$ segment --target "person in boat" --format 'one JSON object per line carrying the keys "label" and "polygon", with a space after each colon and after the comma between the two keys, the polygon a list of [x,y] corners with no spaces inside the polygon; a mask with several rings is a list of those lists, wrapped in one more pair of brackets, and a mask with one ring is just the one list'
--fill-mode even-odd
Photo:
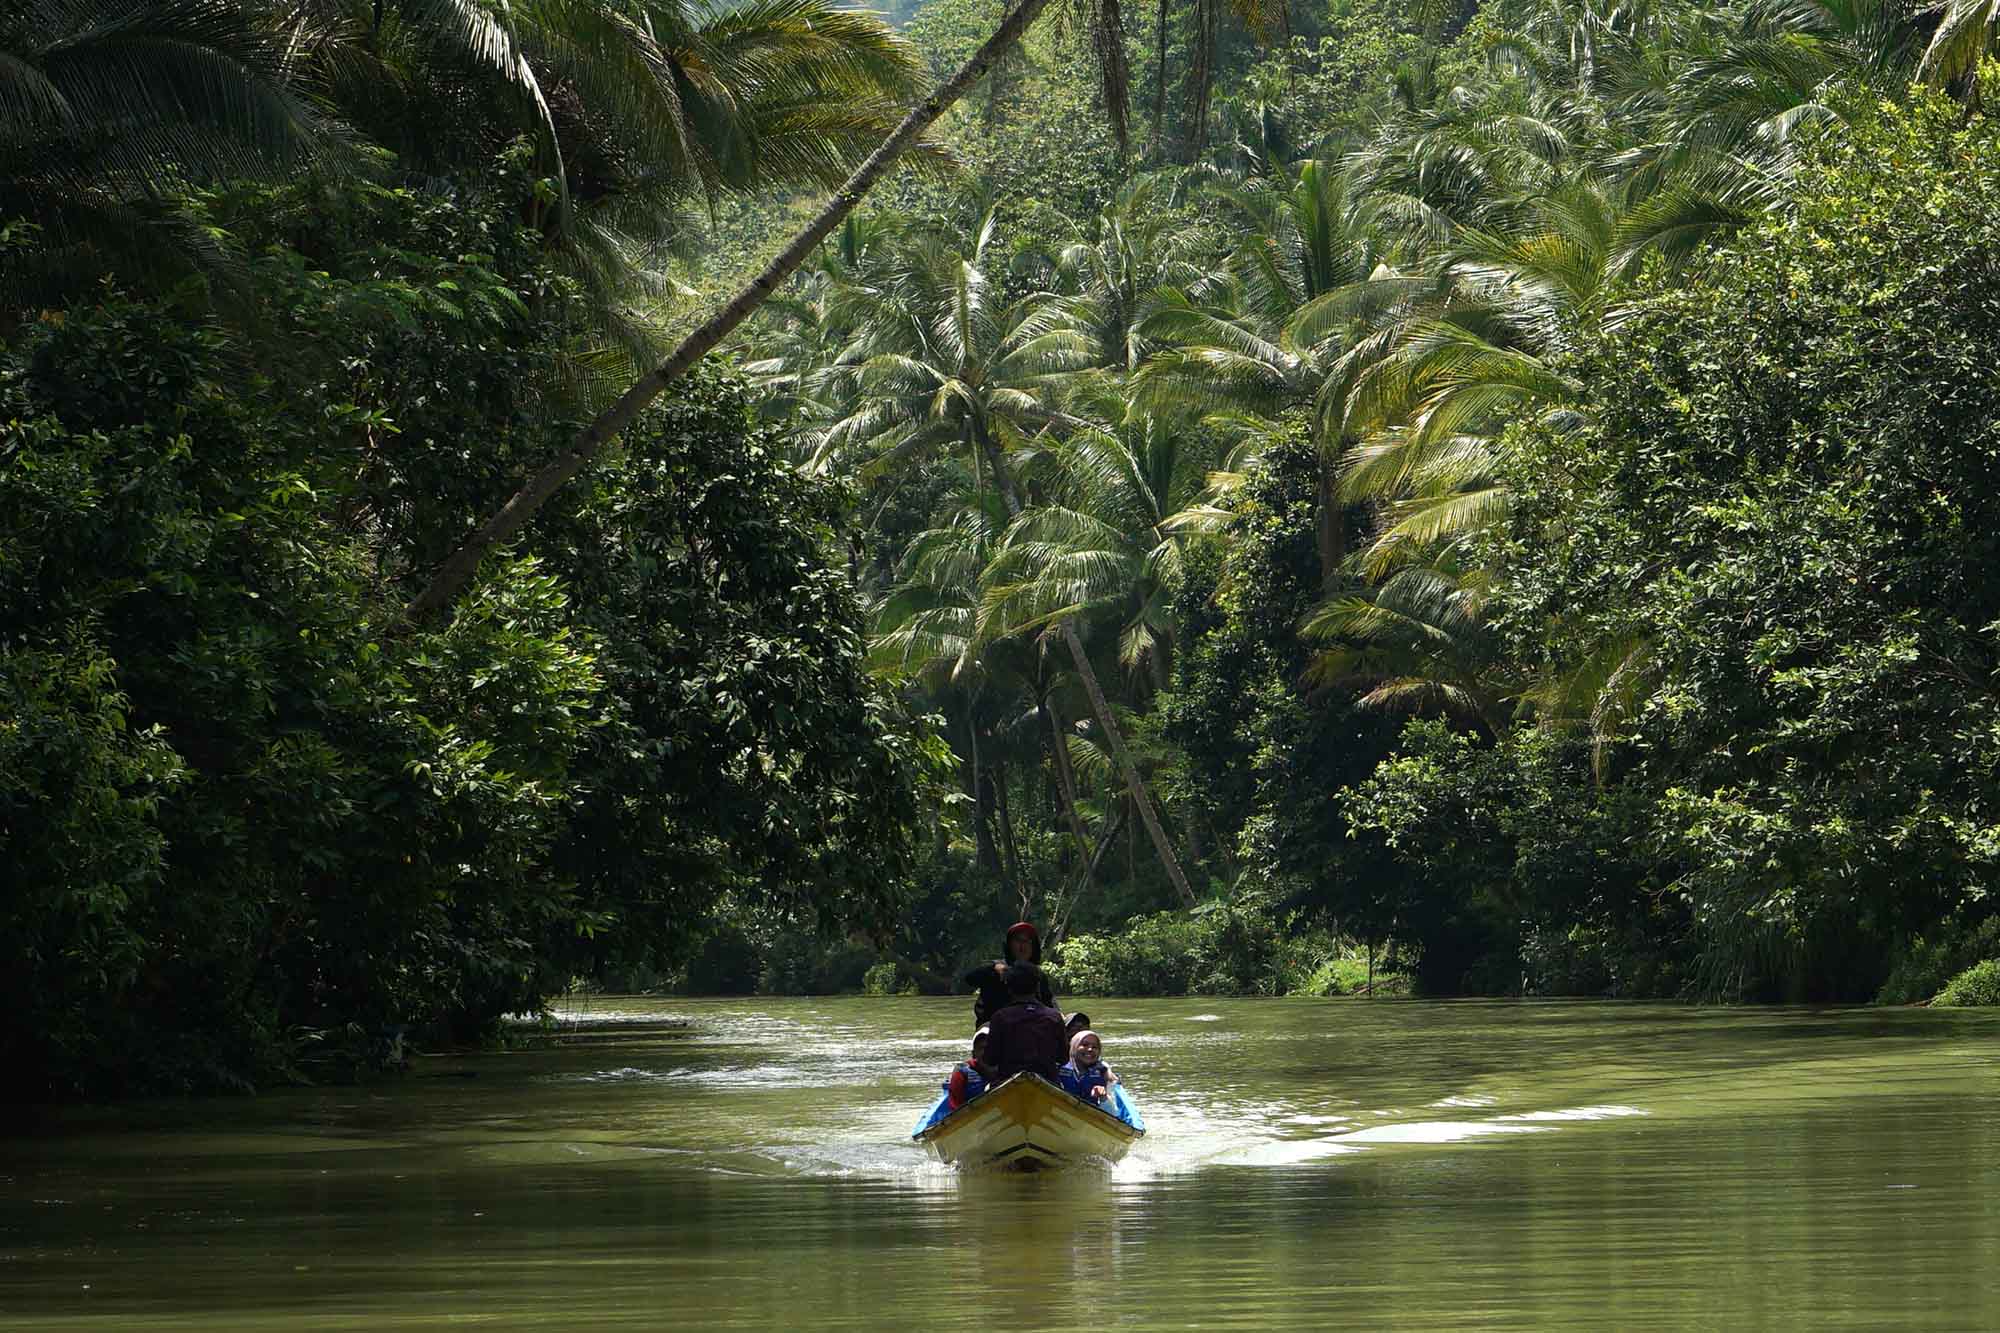
{"label": "person in boat", "polygon": [[949,1109],[955,1111],[985,1091],[989,1085],[990,1066],[985,1062],[990,1034],[989,1028],[982,1027],[974,1034],[969,1060],[958,1064],[943,1086]]}
{"label": "person in boat", "polygon": [[1109,1098],[1111,1085],[1117,1081],[1116,1076],[1101,1059],[1101,1040],[1095,1032],[1085,1028],[1071,1038],[1069,1060],[1060,1070],[1060,1081],[1065,1090],[1087,1101],[1102,1102]]}
{"label": "person in boat", "polygon": [[1059,1012],[1039,999],[1047,984],[1034,964],[1019,963],[1009,966],[1004,976],[1010,1001],[993,1015],[987,1052],[991,1083],[997,1085],[1022,1072],[1034,1073],[1052,1083],[1059,1083],[1061,1067],[1066,1057],[1064,1022]]}
{"label": "person in boat", "polygon": [[1065,1037],[1066,1045],[1073,1043],[1076,1036],[1079,1032],[1090,1029],[1092,1025],[1088,1014],[1081,1011],[1077,1011],[1070,1014],[1067,1020]]}
{"label": "person in boat", "polygon": [[1012,965],[1026,964],[1036,969],[1040,980],[1036,996],[1040,1002],[1051,1009],[1055,1008],[1055,998],[1045,973],[1040,973],[1041,943],[1038,930],[1031,922],[1021,921],[1008,928],[1003,941],[1002,958],[994,963],[983,964],[969,972],[962,981],[975,991],[974,1015],[976,1027],[987,1025],[995,1013],[1010,1002],[1006,976]]}

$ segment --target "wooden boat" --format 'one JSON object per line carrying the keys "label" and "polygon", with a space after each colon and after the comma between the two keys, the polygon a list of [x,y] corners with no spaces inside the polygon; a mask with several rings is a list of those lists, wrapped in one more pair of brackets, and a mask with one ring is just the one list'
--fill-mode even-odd
{"label": "wooden boat", "polygon": [[966,1167],[1012,1167],[1032,1169],[1087,1160],[1117,1161],[1145,1132],[1144,1121],[1122,1087],[1114,1085],[1104,1106],[1088,1103],[1030,1072],[1013,1076],[951,1113],[942,1097],[918,1123],[912,1135],[940,1161]]}

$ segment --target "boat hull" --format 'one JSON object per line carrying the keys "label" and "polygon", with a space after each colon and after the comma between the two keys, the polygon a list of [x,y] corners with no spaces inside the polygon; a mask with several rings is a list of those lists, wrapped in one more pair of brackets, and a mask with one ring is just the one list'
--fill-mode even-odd
{"label": "boat hull", "polygon": [[[1144,1134],[1144,1127],[1087,1103],[1032,1073],[1018,1074],[957,1110],[919,1129],[913,1137],[940,1161],[965,1167],[1038,1169],[1094,1159],[1116,1162]],[[1138,1119],[1118,1091],[1118,1104],[1132,1121]]]}

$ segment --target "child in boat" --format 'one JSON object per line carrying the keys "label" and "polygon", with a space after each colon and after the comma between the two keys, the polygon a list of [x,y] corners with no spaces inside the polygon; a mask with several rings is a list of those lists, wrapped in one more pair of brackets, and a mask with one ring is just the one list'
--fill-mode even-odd
{"label": "child in boat", "polygon": [[1095,1032],[1086,1028],[1073,1035],[1071,1042],[1071,1059],[1061,1069],[1061,1081],[1065,1090],[1087,1101],[1104,1101],[1110,1096],[1110,1086],[1118,1081],[1117,1077],[1101,1059],[1101,1040]]}
{"label": "child in boat", "polygon": [[947,1081],[943,1085],[949,1109],[954,1111],[986,1090],[989,1082],[989,1070],[985,1063],[985,1055],[989,1032],[983,1026],[974,1034],[970,1060],[957,1065]]}

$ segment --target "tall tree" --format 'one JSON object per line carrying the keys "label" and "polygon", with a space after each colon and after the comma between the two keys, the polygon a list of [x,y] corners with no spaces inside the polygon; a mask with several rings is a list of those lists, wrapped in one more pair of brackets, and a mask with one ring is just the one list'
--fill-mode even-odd
{"label": "tall tree", "polygon": [[1215,193],[1236,221],[1240,238],[1229,260],[1233,288],[1218,300],[1169,299],[1140,326],[1140,334],[1165,346],[1142,368],[1135,382],[1138,405],[1144,410],[1255,413],[1274,421],[1290,409],[1311,409],[1322,462],[1318,530],[1323,582],[1332,586],[1348,548],[1341,502],[1336,496],[1336,476],[1343,450],[1341,382],[1334,372],[1364,326],[1349,296],[1373,274],[1380,260],[1371,207],[1351,195],[1346,180],[1332,162],[1307,161],[1292,174],[1219,187]]}
{"label": "tall tree", "polygon": [[634,420],[645,407],[748,318],[803,264],[809,255],[859,203],[871,186],[1017,41],[1047,5],[1048,0],[1021,0],[979,50],[928,97],[919,103],[833,195],[814,218],[718,311],[687,335],[667,357],[643,375],[580,432],[566,451],[539,470],[503,507],[481,524],[439,567],[406,609],[409,616],[420,619],[445,610],[470,580],[486,553],[518,531],[561,487]]}
{"label": "tall tree", "polygon": [[[942,451],[962,451],[975,478],[982,473],[1004,501],[1010,519],[1018,521],[1026,510],[1007,456],[1046,428],[1069,422],[1055,400],[1065,378],[1094,365],[1102,351],[1088,330],[1078,327],[1070,303],[1041,293],[1001,306],[983,264],[994,233],[990,215],[967,255],[958,254],[947,240],[934,234],[913,236],[894,261],[871,277],[876,314],[861,338],[869,356],[859,369],[859,400],[850,415],[830,429],[822,447],[824,463],[847,455],[850,466],[878,470]],[[1069,650],[1077,675],[1163,867],[1184,902],[1195,900],[1071,614],[1053,619],[1053,628]]]}

